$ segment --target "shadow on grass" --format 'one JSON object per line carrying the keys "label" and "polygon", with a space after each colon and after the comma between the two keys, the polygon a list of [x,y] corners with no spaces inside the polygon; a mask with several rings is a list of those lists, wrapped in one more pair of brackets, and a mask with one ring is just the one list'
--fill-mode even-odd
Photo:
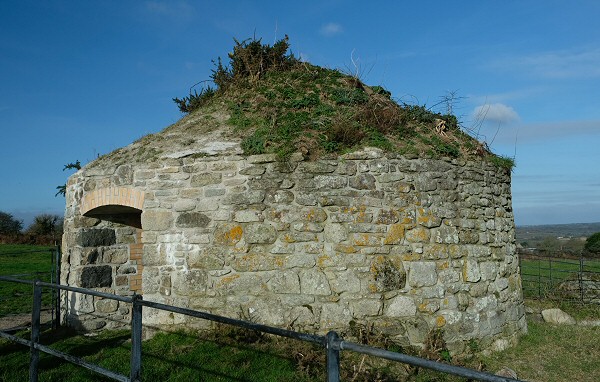
{"label": "shadow on grass", "polygon": [[[294,358],[275,354],[268,349],[270,340],[263,340],[252,343],[235,345],[230,342],[236,339],[210,339],[196,333],[178,332],[165,334],[161,333],[143,343],[142,360],[142,375],[144,381],[167,380],[177,381],[202,380],[249,382],[259,380],[307,380],[297,373]],[[130,331],[106,332],[94,337],[84,336],[68,328],[60,328],[53,331],[44,331],[41,336],[41,343],[60,351],[81,358],[115,372],[128,375],[131,350]],[[89,380],[107,381],[110,380],[62,360],[42,353],[40,360],[40,376],[45,375],[52,380],[66,380],[70,381]],[[19,381],[26,375],[29,362],[29,348],[15,343],[5,342],[0,344],[0,358],[11,361],[0,365],[0,377],[4,376],[7,381]],[[29,337],[29,332],[21,332],[19,336],[25,338]],[[23,370],[13,376],[9,369]],[[271,376],[267,376],[268,372],[265,368],[273,369]],[[281,379],[277,376],[281,372]]]}

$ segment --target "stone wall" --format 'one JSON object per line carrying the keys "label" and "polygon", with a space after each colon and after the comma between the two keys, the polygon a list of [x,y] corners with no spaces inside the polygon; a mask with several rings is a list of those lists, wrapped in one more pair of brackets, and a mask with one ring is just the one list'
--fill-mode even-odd
{"label": "stone wall", "polygon": [[[123,267],[131,267],[132,259],[104,257],[124,241],[122,231],[133,228],[80,216],[78,205],[84,194],[103,188],[128,187],[146,193],[141,217],[143,252],[142,291],[146,299],[303,331],[324,333],[332,329],[348,333],[349,323],[370,324],[404,344],[421,345],[431,329],[441,328],[452,352],[462,352],[468,340],[477,340],[483,348],[505,348],[526,330],[514,236],[509,173],[485,162],[465,162],[458,160],[411,159],[368,149],[333,160],[305,161],[299,153],[283,163],[270,155],[243,157],[237,155],[171,159],[134,168],[130,166],[84,168],[68,181],[64,247],[68,255],[63,264],[64,280],[73,285],[82,285],[90,272],[111,273],[112,280],[96,286],[124,294],[132,291],[116,284]],[[149,325],[204,325],[178,316],[147,311],[143,321]],[[83,242],[94,230],[106,233],[108,228],[115,231],[115,239],[108,242]],[[92,266],[86,260],[96,247],[102,254]],[[88,319],[74,309],[70,312],[84,322]],[[82,307],[74,302],[70,308]]]}

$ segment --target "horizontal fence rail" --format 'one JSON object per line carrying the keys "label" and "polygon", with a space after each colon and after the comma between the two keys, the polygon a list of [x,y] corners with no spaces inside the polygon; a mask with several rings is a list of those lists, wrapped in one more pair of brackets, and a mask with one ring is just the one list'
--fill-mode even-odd
{"label": "horizontal fence rail", "polygon": [[521,278],[525,297],[536,298],[544,298],[574,301],[584,303],[593,303],[600,304],[600,259],[589,259],[582,257],[571,259],[520,254]]}
{"label": "horizontal fence rail", "polygon": [[[48,249],[18,250],[11,252],[2,252],[1,257],[20,257],[35,254],[50,256],[50,269],[46,271],[38,271],[26,273],[12,274],[0,274],[0,276],[33,281],[36,280],[48,281],[52,284],[56,284],[60,278],[60,265],[61,253],[60,246],[56,246]],[[53,329],[57,328],[60,321],[60,309],[59,292],[55,289],[51,289],[49,294],[44,300],[44,309],[50,310],[51,320],[51,325]],[[6,301],[12,300],[16,296],[23,295],[23,291],[17,289],[13,292],[14,296],[0,295],[0,307]],[[7,312],[7,309],[0,309],[0,317],[11,315],[18,315],[24,312]]]}
{"label": "horizontal fence rail", "polygon": [[[452,374],[472,380],[488,382],[522,382],[520,380],[495,375],[463,367],[456,366],[407,355],[343,340],[336,332],[332,331],[325,336],[298,332],[226,317],[179,307],[143,300],[142,296],[136,294],[131,297],[122,296],[86,289],[55,284],[39,281],[24,280],[13,277],[6,277],[0,276],[0,281],[29,284],[34,285],[34,300],[32,318],[31,341],[0,331],[0,337],[8,339],[22,345],[30,347],[31,351],[30,372],[30,381],[38,382],[39,351],[41,351],[83,367],[117,381],[128,382],[137,382],[141,381],[142,359],[142,308],[147,307],[203,319],[266,333],[321,345],[327,353],[327,382],[340,382],[340,352],[344,350],[386,359],[407,364],[413,366],[425,368],[448,374]],[[56,350],[39,343],[41,295],[42,288],[48,288],[73,292],[110,299],[132,304],[131,331],[132,344],[131,349],[130,376],[126,376],[88,362],[80,358]]]}

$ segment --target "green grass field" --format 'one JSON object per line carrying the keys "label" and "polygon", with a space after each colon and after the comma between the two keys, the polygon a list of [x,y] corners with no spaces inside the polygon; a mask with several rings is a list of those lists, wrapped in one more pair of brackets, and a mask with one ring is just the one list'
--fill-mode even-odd
{"label": "green grass field", "polygon": [[[266,344],[235,346],[225,343],[204,340],[190,334],[182,333],[161,333],[143,343],[143,381],[292,381],[311,381],[310,377],[299,372],[291,353],[280,355],[270,352]],[[42,339],[56,349],[84,358],[88,361],[128,376],[131,344],[129,332],[115,331],[106,331],[95,337],[78,336],[66,331],[50,333],[42,333]],[[42,353],[40,364],[40,381],[80,382],[87,381],[109,381],[99,375]],[[28,380],[28,348],[0,340],[0,381],[17,382]]]}
{"label": "green grass field", "polygon": [[[50,275],[52,258],[51,251],[54,247],[25,245],[10,245],[0,244],[0,276],[13,275],[19,275],[28,274],[21,278],[32,279],[37,278],[44,281],[50,281]],[[32,306],[32,286],[24,284],[19,284],[0,281],[0,316],[11,314],[26,313],[31,312]],[[43,302],[45,306],[50,303],[50,293],[45,293],[43,297]]]}
{"label": "green grass field", "polygon": [[[577,280],[580,269],[584,276],[596,275],[600,280],[600,260],[590,260],[586,259],[583,263],[576,259],[548,258],[541,258],[537,259],[523,258],[521,261],[521,275],[522,279],[524,296],[533,298],[537,297],[558,298],[576,298],[576,296],[566,296],[562,295],[558,288],[560,284],[567,280]],[[597,293],[600,299],[600,289]]]}

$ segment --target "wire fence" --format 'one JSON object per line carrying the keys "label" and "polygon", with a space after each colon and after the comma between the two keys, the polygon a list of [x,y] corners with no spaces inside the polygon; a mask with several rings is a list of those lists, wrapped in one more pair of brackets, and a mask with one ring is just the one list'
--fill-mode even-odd
{"label": "wire fence", "polygon": [[578,258],[562,258],[520,254],[520,264],[523,293],[526,298],[565,300],[589,304],[600,304],[600,260],[586,258],[582,256]]}
{"label": "wire fence", "polygon": [[[29,340],[4,332],[0,331],[0,338],[5,338],[30,348],[30,365],[29,374],[31,382],[38,382],[40,352],[46,353],[88,369],[116,381],[127,382],[140,382],[142,377],[142,345],[143,308],[151,308],[203,319],[288,338],[320,345],[326,353],[327,382],[340,382],[340,351],[350,351],[373,356],[463,377],[472,380],[492,382],[506,382],[519,380],[491,374],[467,368],[447,364],[346,341],[333,331],[324,336],[298,332],[216,315],[204,312],[143,300],[141,295],[126,297],[80,288],[60,285],[39,281],[24,280],[11,277],[0,277],[0,282],[7,282],[33,285],[33,305],[31,334]],[[40,314],[42,302],[42,291],[45,287],[58,291],[66,291],[115,300],[131,304],[131,356],[129,377],[91,363],[81,358],[57,350],[40,343]]]}

